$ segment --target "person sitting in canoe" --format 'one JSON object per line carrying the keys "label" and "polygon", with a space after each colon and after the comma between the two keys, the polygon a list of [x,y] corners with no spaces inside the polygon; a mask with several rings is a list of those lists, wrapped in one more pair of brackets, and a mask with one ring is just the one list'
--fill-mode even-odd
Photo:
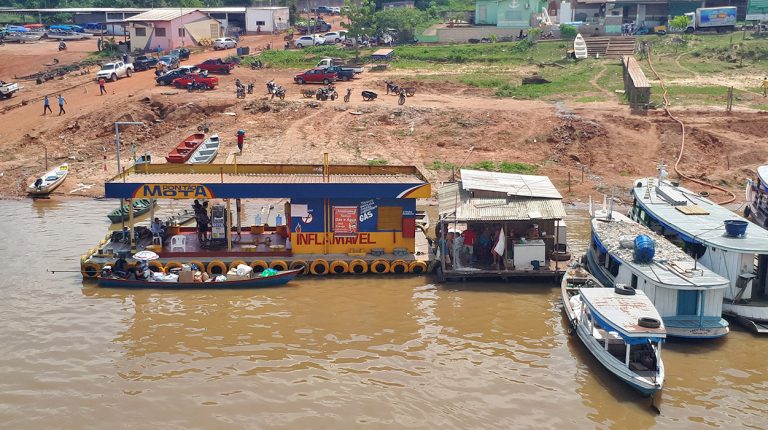
{"label": "person sitting in canoe", "polygon": [[134,276],[136,280],[144,281],[149,280],[151,275],[150,270],[148,264],[146,260],[139,260],[139,262],[134,269]]}
{"label": "person sitting in canoe", "polygon": [[115,276],[123,278],[128,278],[128,264],[123,254],[120,254],[116,262],[115,263],[112,271]]}

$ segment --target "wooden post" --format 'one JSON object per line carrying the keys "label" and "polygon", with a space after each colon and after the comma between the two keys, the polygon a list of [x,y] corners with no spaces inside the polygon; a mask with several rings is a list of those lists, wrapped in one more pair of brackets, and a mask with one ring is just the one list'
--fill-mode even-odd
{"label": "wooden post", "polygon": [[570,194],[571,190],[571,174],[569,170],[568,175],[568,191]]}
{"label": "wooden post", "polygon": [[133,209],[132,202],[133,204],[133,199],[128,199],[129,222],[130,247],[131,252],[134,248],[134,224]]}
{"label": "wooden post", "polygon": [[227,250],[230,251],[232,250],[231,229],[232,228],[231,223],[230,200],[228,197],[226,200],[226,216],[225,218],[226,228]]}
{"label": "wooden post", "polygon": [[584,174],[585,168],[583,165],[581,168],[581,183],[584,183]]}

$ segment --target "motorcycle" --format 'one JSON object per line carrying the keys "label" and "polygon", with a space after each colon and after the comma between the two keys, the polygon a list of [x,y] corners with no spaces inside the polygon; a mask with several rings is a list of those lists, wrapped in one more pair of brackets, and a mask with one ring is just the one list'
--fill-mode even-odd
{"label": "motorcycle", "polygon": [[329,99],[329,98],[333,101],[338,97],[338,93],[333,85],[329,85],[322,88],[317,91],[316,96],[317,100],[325,101]]}
{"label": "motorcycle", "polygon": [[273,94],[277,87],[279,86],[273,81],[275,80],[271,80],[266,84],[267,88],[268,94]]}
{"label": "motorcycle", "polygon": [[208,90],[208,86],[204,83],[200,82],[201,83],[191,82],[187,85],[187,89],[190,93],[197,90],[202,91]]}
{"label": "motorcycle", "polygon": [[254,83],[249,83],[247,87],[247,93],[249,94],[253,94],[254,86],[255,86]]}
{"label": "motorcycle", "polygon": [[347,88],[347,91],[345,96],[344,97],[344,102],[348,103],[350,100],[351,95],[352,91],[352,89],[351,88]]}
{"label": "motorcycle", "polygon": [[263,64],[261,60],[255,59],[251,64],[251,69],[254,70],[261,69],[263,66]]}
{"label": "motorcycle", "polygon": [[240,99],[240,98],[244,99],[246,96],[246,94],[245,87],[241,86],[238,86],[236,92],[237,98]]}
{"label": "motorcycle", "polygon": [[282,100],[285,98],[285,92],[286,92],[285,88],[281,86],[277,86],[272,93],[271,99],[272,97],[272,99],[277,96],[278,97]]}
{"label": "motorcycle", "polygon": [[404,105],[406,100],[406,90],[403,88],[401,88],[399,92],[399,97],[398,104],[400,105]]}
{"label": "motorcycle", "polygon": [[67,49],[66,43],[62,41],[62,42],[59,43],[58,48],[59,51],[62,51]]}

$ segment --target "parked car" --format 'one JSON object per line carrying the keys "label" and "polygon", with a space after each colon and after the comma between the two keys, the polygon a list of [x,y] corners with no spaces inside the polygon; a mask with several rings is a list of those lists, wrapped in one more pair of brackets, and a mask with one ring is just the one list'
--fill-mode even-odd
{"label": "parked car", "polygon": [[302,48],[306,46],[312,46],[323,45],[326,39],[319,35],[315,34],[316,35],[312,35],[302,36],[294,41],[294,46],[297,48]]}
{"label": "parked car", "polygon": [[294,80],[297,84],[312,83],[322,83],[326,85],[331,83],[336,80],[337,76],[336,72],[329,72],[322,68],[315,68],[317,69],[312,69],[300,74],[295,75]]}
{"label": "parked car", "polygon": [[162,63],[169,69],[173,69],[177,68],[180,64],[180,60],[178,57],[170,55],[160,56],[158,63]]}
{"label": "parked car", "polygon": [[155,68],[159,60],[156,57],[152,56],[141,55],[141,56],[136,57],[133,63],[135,71],[142,71],[150,69]]}
{"label": "parked car", "polygon": [[344,69],[349,69],[356,74],[364,72],[364,67],[359,65],[349,64],[344,63],[341,58],[323,58],[316,64],[315,68],[325,68],[333,66],[340,66]]}
{"label": "parked car", "polygon": [[202,71],[198,66],[194,65],[181,65],[178,69],[185,70],[187,74],[188,73],[201,73],[201,72],[207,76],[207,71]]}
{"label": "parked car", "polygon": [[17,92],[20,88],[17,83],[12,83],[8,82],[0,81],[0,98],[8,98],[12,97],[15,92]]}
{"label": "parked car", "polygon": [[341,13],[341,8],[339,7],[329,7],[330,11],[331,9],[332,14],[336,15],[340,15]]}
{"label": "parked car", "polygon": [[169,54],[170,55],[178,57],[180,60],[184,60],[189,59],[190,53],[189,49],[185,48],[178,48],[180,49],[175,49],[170,51]]}
{"label": "parked car", "polygon": [[298,24],[294,26],[301,34],[305,34],[317,32],[322,32],[320,33],[329,32],[333,26],[322,19],[315,20],[314,18],[309,21],[309,27],[305,24]]}
{"label": "parked car", "polygon": [[236,64],[230,62],[226,62],[219,58],[212,58],[214,59],[209,59],[197,65],[200,69],[206,71],[216,73],[222,73],[229,74]]}
{"label": "parked car", "polygon": [[119,78],[124,77],[130,77],[134,69],[133,65],[130,63],[125,63],[122,61],[117,61],[104,64],[101,69],[97,72],[96,77],[97,82],[101,77],[111,81],[115,81]]}
{"label": "parked car", "polygon": [[330,66],[324,68],[326,72],[333,73],[337,74],[337,79],[343,81],[348,81],[354,78],[356,74],[354,70],[350,68],[344,68],[340,66]]}
{"label": "parked car", "polygon": [[332,9],[330,7],[326,6],[318,6],[313,12],[317,13],[318,14],[325,14],[332,15],[333,13]]}
{"label": "parked car", "polygon": [[219,82],[218,78],[214,77],[208,77],[207,75],[196,73],[184,75],[173,80],[172,83],[176,88],[186,88],[190,83],[194,83],[198,85],[202,84],[204,89],[212,89],[216,87]]}
{"label": "parked car", "polygon": [[214,50],[225,49],[229,49],[237,47],[237,41],[232,38],[224,37],[226,38],[219,38],[214,40],[213,45]]}
{"label": "parked car", "polygon": [[161,75],[156,78],[156,83],[159,85],[170,85],[173,81],[173,80],[177,78],[185,75],[189,73],[187,69],[177,69],[171,70]]}
{"label": "parked car", "polygon": [[343,42],[346,38],[347,31],[338,31],[336,32],[329,32],[323,35],[325,40],[324,44],[334,44]]}

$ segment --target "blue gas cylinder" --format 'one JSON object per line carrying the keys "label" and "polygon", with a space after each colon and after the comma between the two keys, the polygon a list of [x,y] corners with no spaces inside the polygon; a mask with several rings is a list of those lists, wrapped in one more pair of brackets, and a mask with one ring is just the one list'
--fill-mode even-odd
{"label": "blue gas cylinder", "polygon": [[635,262],[644,264],[652,262],[655,254],[655,246],[653,240],[649,236],[645,235],[638,235],[634,241],[634,258]]}

